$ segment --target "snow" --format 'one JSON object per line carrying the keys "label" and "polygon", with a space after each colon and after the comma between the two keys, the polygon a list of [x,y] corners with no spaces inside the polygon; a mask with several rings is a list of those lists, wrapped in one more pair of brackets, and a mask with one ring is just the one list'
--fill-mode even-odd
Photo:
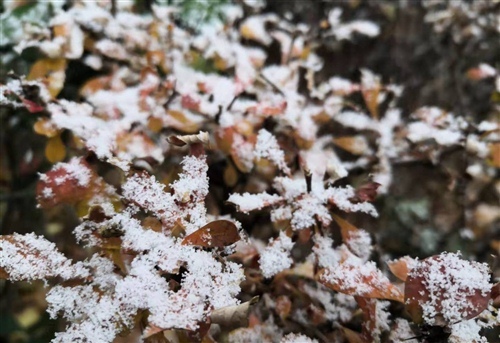
{"label": "snow", "polygon": [[269,278],[286,269],[291,267],[293,261],[290,255],[290,252],[294,245],[290,238],[285,233],[281,232],[278,238],[270,240],[268,246],[261,253],[259,262],[262,273],[265,278]]}
{"label": "snow", "polygon": [[349,127],[360,130],[370,129],[376,126],[373,120],[364,114],[362,113],[350,111],[344,111],[344,112],[337,114],[333,119],[338,122],[344,126]]}
{"label": "snow", "polygon": [[448,339],[449,343],[475,342],[478,343],[482,342],[487,343],[488,341],[486,338],[479,334],[481,327],[476,320],[468,320],[466,321],[461,321],[457,323],[452,324],[451,327],[452,332]]}
{"label": "snow", "polygon": [[335,249],[333,247],[333,240],[329,237],[319,235],[315,235],[314,240],[315,244],[313,248],[313,252],[315,255],[317,260],[318,266],[322,268],[333,267],[337,266],[340,261],[341,257],[340,253]]}
{"label": "snow", "polygon": [[274,163],[279,169],[288,174],[290,170],[286,164],[284,152],[280,148],[276,139],[271,133],[264,129],[261,129],[257,136],[257,141],[254,152],[254,156],[258,158],[264,158],[268,159]]}
{"label": "snow", "polygon": [[15,233],[11,236],[3,236],[0,240],[0,267],[4,269],[8,274],[10,280],[16,281],[25,280],[29,281],[59,276],[64,279],[79,278],[83,278],[89,276],[89,271],[80,264],[74,264],[61,253],[57,249],[54,243],[50,242],[41,236],[38,236],[32,233],[24,235]]}
{"label": "snow", "polygon": [[363,212],[369,214],[374,217],[378,217],[378,213],[376,209],[372,204],[367,202],[355,203],[351,202],[349,199],[355,197],[355,192],[353,188],[349,186],[344,187],[346,188],[335,187],[333,188],[329,188],[325,191],[327,199],[340,209],[347,212]]}
{"label": "snow", "polygon": [[227,201],[234,204],[238,206],[238,210],[244,213],[247,213],[254,210],[259,210],[263,208],[277,203],[283,199],[277,195],[271,195],[266,193],[256,194],[251,194],[247,192],[243,194],[239,194],[235,193],[230,195]]}
{"label": "snow", "polygon": [[319,343],[319,341],[315,339],[309,338],[308,336],[301,334],[289,333],[281,339],[280,343]]}
{"label": "snow", "polygon": [[364,230],[360,229],[349,233],[349,238],[345,243],[353,253],[359,257],[364,261],[368,260],[371,254],[372,250],[372,241],[369,233]]}
{"label": "snow", "polygon": [[340,293],[333,293],[320,284],[318,284],[318,288],[314,288],[307,284],[304,287],[304,292],[313,299],[321,304],[325,311],[325,315],[328,320],[335,322],[348,322],[352,317],[357,306],[356,302],[354,297]]}

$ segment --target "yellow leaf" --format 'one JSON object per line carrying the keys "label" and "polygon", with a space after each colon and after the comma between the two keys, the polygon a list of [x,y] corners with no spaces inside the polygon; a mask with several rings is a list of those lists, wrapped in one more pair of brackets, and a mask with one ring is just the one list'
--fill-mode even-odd
{"label": "yellow leaf", "polygon": [[62,58],[53,59],[49,58],[45,58],[37,61],[32,67],[28,76],[27,75],[27,80],[32,80],[43,79],[52,97],[55,98],[63,88],[65,79],[66,60]]}
{"label": "yellow leaf", "polygon": [[45,155],[48,160],[52,163],[60,162],[61,161],[65,158],[66,154],[66,149],[61,139],[60,135],[56,135],[58,136],[50,137],[48,141],[45,150]]}

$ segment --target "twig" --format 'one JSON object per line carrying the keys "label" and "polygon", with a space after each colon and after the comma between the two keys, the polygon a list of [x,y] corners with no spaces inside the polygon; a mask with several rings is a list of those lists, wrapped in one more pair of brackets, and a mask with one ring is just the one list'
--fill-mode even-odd
{"label": "twig", "polygon": [[259,77],[269,85],[277,92],[283,96],[285,96],[284,92],[276,85],[261,73],[260,72]]}

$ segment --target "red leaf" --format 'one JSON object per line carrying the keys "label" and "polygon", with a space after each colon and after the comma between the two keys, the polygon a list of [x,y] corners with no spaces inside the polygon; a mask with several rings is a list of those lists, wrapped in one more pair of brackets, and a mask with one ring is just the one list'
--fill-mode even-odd
{"label": "red leaf", "polygon": [[36,187],[37,198],[41,207],[48,208],[61,204],[76,204],[77,202],[86,198],[92,194],[94,185],[93,182],[97,177],[95,173],[82,158],[78,159],[75,158],[68,163],[57,164],[54,168],[42,176]]}
{"label": "red leaf", "polygon": [[36,103],[36,102],[26,99],[22,99],[22,101],[26,108],[30,113],[36,113],[41,112],[44,110],[44,106],[41,105]]}
{"label": "red leaf", "polygon": [[207,224],[198,230],[185,237],[182,244],[204,247],[223,247],[235,243],[241,239],[236,226],[233,222],[226,220],[217,220]]}

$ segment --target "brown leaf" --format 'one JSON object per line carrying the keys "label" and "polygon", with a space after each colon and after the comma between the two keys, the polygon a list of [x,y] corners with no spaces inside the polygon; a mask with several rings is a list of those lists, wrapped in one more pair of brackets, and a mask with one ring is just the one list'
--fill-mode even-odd
{"label": "brown leaf", "polygon": [[209,136],[207,132],[201,131],[200,133],[193,135],[175,135],[171,136],[168,138],[168,142],[173,145],[181,147],[187,145],[199,143],[202,143],[203,145],[210,146],[210,141]]}
{"label": "brown leaf", "polygon": [[168,115],[165,120],[166,124],[182,132],[187,133],[194,133],[198,131],[200,127],[200,123],[196,122],[183,112],[176,110],[168,110],[167,113]]}
{"label": "brown leaf", "polygon": [[292,303],[290,299],[290,298],[285,295],[280,295],[276,300],[275,309],[277,314],[279,315],[282,320],[286,320],[290,313],[292,308]]}
{"label": "brown leaf", "polygon": [[369,151],[369,146],[367,142],[365,137],[358,135],[356,136],[346,136],[335,138],[333,139],[333,143],[339,147],[345,150],[354,155],[363,155]]}
{"label": "brown leaf", "polygon": [[81,88],[79,92],[81,96],[86,97],[88,97],[100,90],[105,89],[109,87],[111,81],[111,77],[107,76],[99,76],[101,77],[97,77],[89,79]]}
{"label": "brown leaf", "polygon": [[402,281],[406,281],[409,271],[415,266],[416,262],[415,260],[407,256],[391,261],[387,262],[388,266],[391,271],[396,277]]}
{"label": "brown leaf", "polygon": [[248,315],[250,308],[250,306],[255,304],[259,301],[259,297],[255,295],[251,300],[238,305],[221,308],[213,311],[210,317],[212,323],[218,324],[225,327],[246,327],[248,324]]}
{"label": "brown leaf", "polygon": [[352,235],[356,233],[359,229],[345,220],[338,216],[339,215],[332,214],[333,218],[340,227],[341,228],[341,232],[342,238],[344,242],[348,242]]}
{"label": "brown leaf", "polygon": [[492,143],[489,145],[490,155],[490,163],[496,168],[500,168],[500,143]]}
{"label": "brown leaf", "polygon": [[[432,322],[426,317],[427,324],[436,325],[445,325],[458,320],[468,320],[480,314],[487,306],[492,292],[486,294],[476,284],[481,280],[474,280],[475,287],[461,277],[456,278],[454,274],[471,272],[468,268],[473,269],[476,276],[481,272],[480,263],[467,261],[458,267],[456,261],[457,257],[445,254],[430,257],[419,262],[411,271],[405,283],[405,300],[406,308],[415,323],[421,323],[424,319],[424,306],[432,308]],[[440,283],[434,282],[436,278],[442,279]]]}
{"label": "brown leaf", "polygon": [[368,182],[363,184],[356,189],[355,197],[353,199],[349,199],[354,202],[371,202],[375,200],[377,196],[377,189],[381,186],[379,183],[372,181],[368,181]]}
{"label": "brown leaf", "polygon": [[354,331],[346,327],[342,327],[342,330],[345,336],[345,337],[349,343],[371,343],[371,341],[367,340],[361,333]]}
{"label": "brown leaf", "polygon": [[[404,302],[404,297],[401,291],[388,280],[376,267],[368,268],[368,265],[361,266],[355,265],[351,265],[347,263],[342,263],[331,270],[323,269],[318,274],[319,281],[329,288],[342,293],[355,296],[359,296],[369,298],[373,298],[393,300],[400,302]],[[350,278],[346,278],[347,274]]]}
{"label": "brown leaf", "polygon": [[207,224],[198,230],[185,237],[182,244],[203,247],[221,247],[230,245],[240,240],[241,239],[236,226],[233,222],[226,220],[217,220]]}

